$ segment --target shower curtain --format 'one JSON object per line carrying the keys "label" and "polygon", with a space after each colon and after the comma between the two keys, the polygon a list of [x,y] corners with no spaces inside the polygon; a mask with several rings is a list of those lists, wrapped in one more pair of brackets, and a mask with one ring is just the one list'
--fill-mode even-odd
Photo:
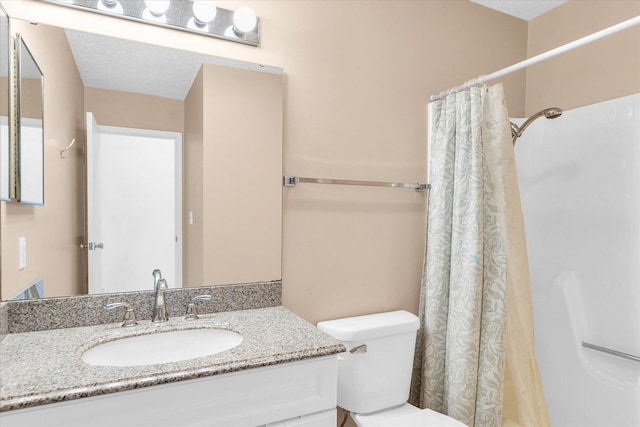
{"label": "shower curtain", "polygon": [[472,427],[514,426],[541,427],[549,425],[542,387],[534,354],[532,309],[524,232],[508,115],[502,85],[462,91],[433,103],[429,207],[426,250],[421,293],[420,310],[421,328],[418,334],[411,399],[412,403],[444,413]]}

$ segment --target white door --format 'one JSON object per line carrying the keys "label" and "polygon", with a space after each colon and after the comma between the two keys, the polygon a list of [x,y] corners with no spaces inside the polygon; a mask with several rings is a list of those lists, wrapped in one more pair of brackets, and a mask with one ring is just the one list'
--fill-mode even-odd
{"label": "white door", "polygon": [[151,272],[158,267],[171,288],[182,286],[181,165],[181,134],[139,129],[99,126],[91,113],[87,113],[87,187],[89,292],[94,293],[151,290],[153,282]]}

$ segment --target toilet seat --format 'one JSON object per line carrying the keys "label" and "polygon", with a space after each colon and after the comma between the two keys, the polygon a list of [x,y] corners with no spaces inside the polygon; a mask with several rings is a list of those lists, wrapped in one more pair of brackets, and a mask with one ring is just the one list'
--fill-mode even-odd
{"label": "toilet seat", "polygon": [[429,409],[421,410],[409,404],[405,404],[398,407],[393,408],[368,414],[352,414],[352,417],[358,427],[467,427],[466,425],[450,417]]}

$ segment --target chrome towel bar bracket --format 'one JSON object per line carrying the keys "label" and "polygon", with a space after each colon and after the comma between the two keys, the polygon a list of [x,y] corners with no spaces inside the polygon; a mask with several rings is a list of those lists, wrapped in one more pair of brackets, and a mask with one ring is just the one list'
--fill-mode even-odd
{"label": "chrome towel bar bracket", "polygon": [[311,178],[292,176],[283,176],[283,185],[287,187],[292,187],[299,183],[333,184],[342,185],[349,185],[368,186],[383,187],[406,188],[411,188],[417,191],[422,191],[430,189],[430,184],[418,183],[405,183],[393,182],[371,181],[348,180],[340,179]]}

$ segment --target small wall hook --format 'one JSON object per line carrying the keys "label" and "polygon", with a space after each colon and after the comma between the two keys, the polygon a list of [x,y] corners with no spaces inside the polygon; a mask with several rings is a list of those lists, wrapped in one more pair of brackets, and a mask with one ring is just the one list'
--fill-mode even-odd
{"label": "small wall hook", "polygon": [[62,149],[63,150],[59,150],[60,152],[60,158],[65,158],[67,157],[63,154],[67,151],[73,146],[75,142],[75,138],[73,138],[69,145]]}

